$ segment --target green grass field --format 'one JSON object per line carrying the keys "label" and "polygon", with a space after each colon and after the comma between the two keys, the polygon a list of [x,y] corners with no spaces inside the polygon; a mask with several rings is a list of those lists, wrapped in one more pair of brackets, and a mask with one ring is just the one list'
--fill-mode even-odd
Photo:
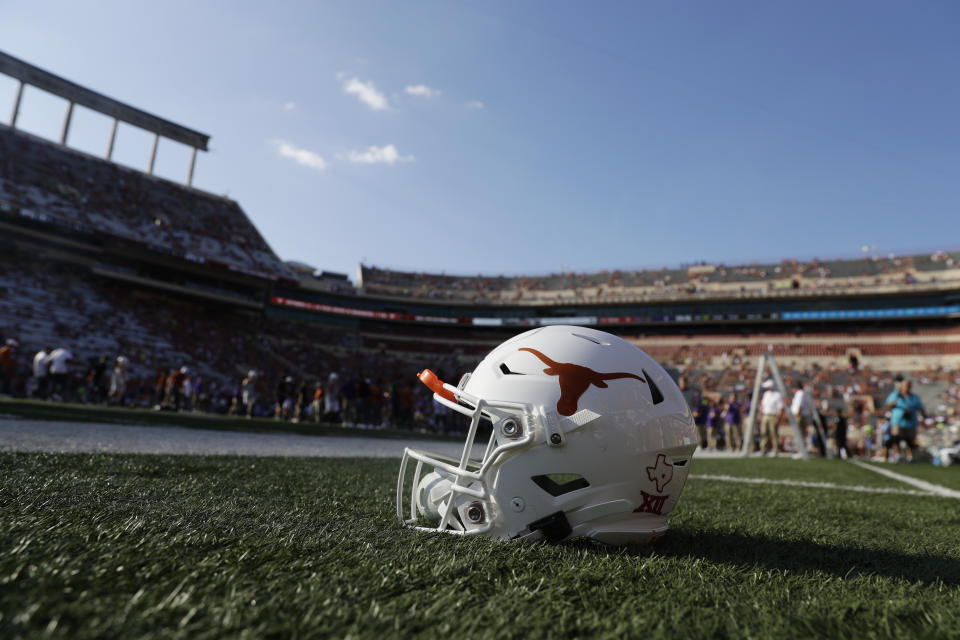
{"label": "green grass field", "polygon": [[[852,637],[960,637],[960,499],[691,479],[671,520],[672,531],[654,547],[615,549],[580,541],[557,546],[508,544],[404,531],[395,521],[393,496],[398,460],[18,454],[1,453],[0,462],[0,637],[338,637],[591,637]],[[696,459],[691,473],[906,489],[910,487],[841,461],[741,460]],[[944,486],[957,486],[960,470],[912,467],[907,470]]]}

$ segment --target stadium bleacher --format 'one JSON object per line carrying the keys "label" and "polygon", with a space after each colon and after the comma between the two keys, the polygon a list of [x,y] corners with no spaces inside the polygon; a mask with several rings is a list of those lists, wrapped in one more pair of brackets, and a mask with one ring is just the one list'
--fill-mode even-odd
{"label": "stadium bleacher", "polygon": [[[462,276],[398,271],[362,265],[358,290],[343,275],[321,272],[299,262],[281,263],[237,203],[128,169],[0,125],[0,222],[16,227],[26,222],[40,224],[49,237],[119,238],[189,265],[204,265],[195,277],[184,272],[166,283],[148,282],[127,257],[115,260],[108,250],[94,256],[70,257],[62,248],[48,253],[35,240],[0,241],[0,335],[18,339],[21,382],[29,380],[28,360],[41,346],[67,346],[76,354],[75,387],[82,387],[88,363],[103,356],[130,358],[129,401],[143,406],[155,402],[155,379],[184,365],[204,383],[208,410],[225,410],[243,374],[253,367],[262,372],[258,390],[269,412],[277,381],[290,375],[311,385],[338,371],[346,389],[372,386],[402,405],[406,424],[433,424],[435,405],[413,375],[428,366],[452,381],[472,368],[510,329],[454,324],[431,326],[361,320],[326,324],[316,317],[285,318],[262,306],[265,290],[218,280],[215,271],[223,267],[323,295],[337,295],[337,305],[389,309],[397,298],[450,305],[448,310],[495,305],[526,306],[737,297],[766,301],[792,295],[835,294],[841,303],[846,292],[903,292],[920,288],[955,287],[960,280],[960,253],[800,261],[735,266],[700,264],[655,270],[623,270],[531,276]],[[955,413],[960,382],[953,366],[960,354],[960,326],[907,327],[891,324],[847,331],[743,328],[736,334],[728,327],[699,327],[674,336],[662,331],[647,336],[626,325],[619,332],[676,372],[685,371],[705,393],[744,392],[760,353],[774,353],[788,378],[810,380],[821,398],[836,399],[859,392],[881,394],[891,385],[895,371],[910,371],[926,380],[924,393],[943,410]],[[863,364],[861,371],[851,371],[846,363],[852,354]],[[201,302],[190,291],[211,294]]]}
{"label": "stadium bleacher", "polygon": [[118,237],[187,259],[272,277],[292,275],[289,269],[275,254],[236,202],[133,170],[0,125],[0,202],[5,202],[14,214],[80,232]]}
{"label": "stadium bleacher", "polygon": [[831,292],[839,295],[849,291],[880,290],[915,285],[960,281],[960,252],[938,252],[932,254],[895,257],[867,257],[855,260],[807,261],[786,260],[779,264],[730,266],[701,264],[682,269],[554,274],[543,276],[459,276],[399,271],[361,265],[361,288],[368,294],[468,302],[478,304],[541,304],[553,302],[609,302],[674,298],[678,296],[727,297],[771,296]]}

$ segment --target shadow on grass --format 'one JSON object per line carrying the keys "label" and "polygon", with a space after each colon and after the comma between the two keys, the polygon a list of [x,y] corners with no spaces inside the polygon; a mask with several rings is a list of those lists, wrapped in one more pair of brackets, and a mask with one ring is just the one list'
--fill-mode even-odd
{"label": "shadow on grass", "polygon": [[[719,563],[735,564],[745,568],[756,568],[809,573],[819,571],[845,578],[874,575],[914,582],[960,586],[960,559],[945,556],[911,554],[887,550],[842,547],[807,541],[790,541],[745,534],[718,532],[691,532],[672,529],[663,540],[652,546],[634,548],[625,552],[639,556],[660,555],[668,558],[703,559]],[[594,545],[593,549],[602,553],[614,553],[621,552],[611,548]]]}

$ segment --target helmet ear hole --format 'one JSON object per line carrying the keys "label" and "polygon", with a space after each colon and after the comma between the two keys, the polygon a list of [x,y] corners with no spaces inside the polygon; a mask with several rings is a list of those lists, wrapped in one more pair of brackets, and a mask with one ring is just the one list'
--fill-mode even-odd
{"label": "helmet ear hole", "polygon": [[501,421],[498,428],[504,437],[515,440],[523,436],[523,428],[520,421],[513,417],[508,417]]}

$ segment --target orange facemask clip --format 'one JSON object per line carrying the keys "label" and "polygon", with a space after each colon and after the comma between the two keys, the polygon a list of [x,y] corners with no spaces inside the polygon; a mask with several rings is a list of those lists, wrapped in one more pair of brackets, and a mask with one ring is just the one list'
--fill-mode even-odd
{"label": "orange facemask clip", "polygon": [[434,392],[450,402],[456,403],[457,401],[454,394],[450,391],[444,388],[443,383],[431,370],[426,369],[418,374],[419,380]]}

